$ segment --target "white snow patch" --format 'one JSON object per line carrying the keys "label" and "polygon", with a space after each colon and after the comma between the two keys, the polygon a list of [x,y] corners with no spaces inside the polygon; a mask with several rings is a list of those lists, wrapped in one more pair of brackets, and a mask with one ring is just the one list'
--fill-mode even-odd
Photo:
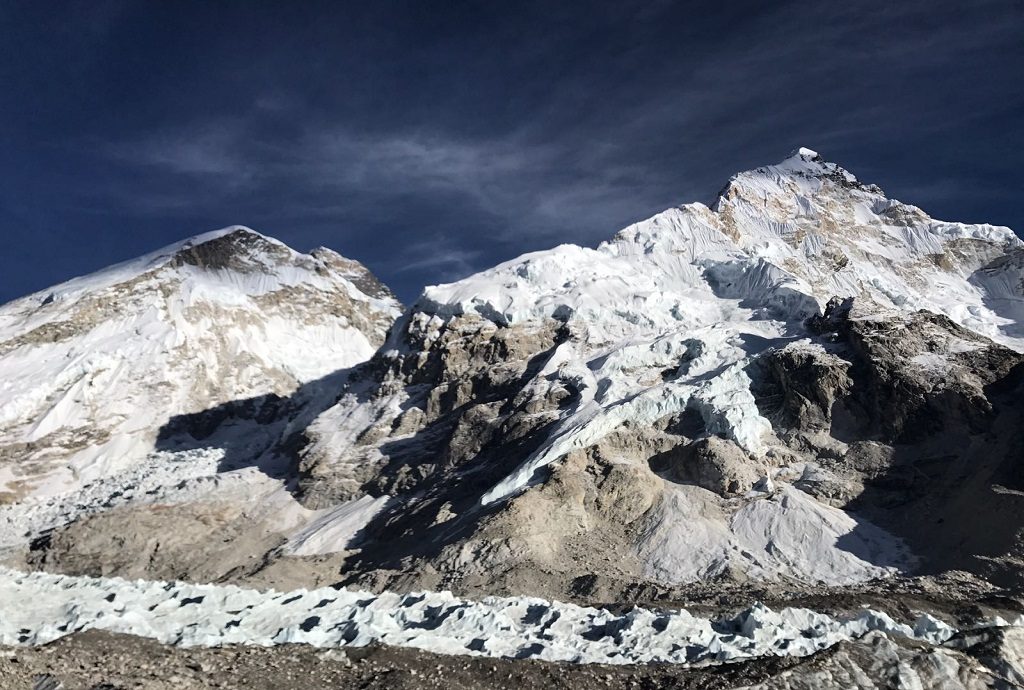
{"label": "white snow patch", "polygon": [[285,553],[295,556],[307,556],[325,554],[343,551],[349,548],[357,534],[388,504],[390,497],[386,496],[379,497],[363,496],[335,507],[318,511],[306,527],[292,536],[283,548]]}
{"label": "white snow patch", "polygon": [[765,477],[763,486],[744,499],[723,500],[707,490],[692,486],[666,484],[661,516],[644,537],[640,551],[648,575],[657,580],[671,583],[690,582],[720,575],[731,569],[761,580],[789,579],[832,585],[845,585],[893,575],[912,568],[916,561],[902,541],[879,528],[837,508],[824,505],[786,483],[777,488]]}
{"label": "white snow patch", "polygon": [[923,368],[937,372],[941,372],[948,369],[950,365],[947,354],[943,353],[924,353],[913,357],[911,361],[915,364]]}
{"label": "white snow patch", "polygon": [[914,557],[902,541],[870,523],[859,521],[850,513],[819,503],[810,496],[788,485],[781,485],[771,497],[750,502],[733,516],[731,527],[744,552],[748,553],[773,577],[779,576],[834,585],[844,585],[897,574],[900,570],[909,571],[915,563]]}

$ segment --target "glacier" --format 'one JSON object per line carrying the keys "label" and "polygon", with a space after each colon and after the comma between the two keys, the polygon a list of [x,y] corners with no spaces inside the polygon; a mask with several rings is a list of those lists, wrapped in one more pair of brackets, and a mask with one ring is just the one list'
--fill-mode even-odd
{"label": "glacier", "polygon": [[[191,646],[306,644],[318,647],[364,646],[373,642],[441,653],[605,664],[672,663],[699,665],[734,662],[765,656],[806,656],[873,631],[936,645],[951,639],[956,629],[925,613],[908,624],[899,622],[883,612],[867,609],[845,616],[834,616],[800,608],[769,609],[759,603],[729,618],[711,619],[691,615],[687,610],[659,611],[637,608],[622,614],[530,597],[487,597],[478,601],[461,599],[447,592],[371,593],[332,588],[278,592],[225,586],[104,578],[74,577],[0,569],[0,643],[7,645],[41,645],[63,636],[92,629],[150,637],[167,644]],[[1000,618],[987,625],[1010,625]]]}

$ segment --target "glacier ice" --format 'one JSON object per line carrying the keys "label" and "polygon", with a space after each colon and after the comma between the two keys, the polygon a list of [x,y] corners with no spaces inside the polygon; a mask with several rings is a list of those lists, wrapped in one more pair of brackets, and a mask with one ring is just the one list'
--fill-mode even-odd
{"label": "glacier ice", "polygon": [[149,637],[164,643],[188,646],[307,644],[319,647],[363,646],[374,642],[441,653],[611,664],[662,662],[704,665],[768,656],[805,656],[874,631],[934,644],[943,643],[956,630],[926,613],[910,624],[898,622],[883,612],[865,609],[846,616],[834,616],[799,607],[774,611],[758,603],[731,618],[707,619],[682,610],[659,611],[637,608],[621,613],[528,597],[487,597],[478,601],[462,599],[445,592],[384,593],[380,595],[334,588],[284,592],[255,590],[231,586],[65,576],[0,569],[0,643],[7,645],[41,645],[65,635],[92,629]]}

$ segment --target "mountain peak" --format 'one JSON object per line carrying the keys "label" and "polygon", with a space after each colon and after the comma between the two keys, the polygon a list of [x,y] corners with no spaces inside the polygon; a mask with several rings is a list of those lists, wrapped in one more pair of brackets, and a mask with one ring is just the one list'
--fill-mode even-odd
{"label": "mountain peak", "polygon": [[230,226],[230,227],[193,237],[184,241],[174,253],[170,263],[176,266],[186,264],[205,269],[223,269],[245,271],[265,269],[291,259],[296,253],[285,244],[243,226]]}
{"label": "mountain peak", "polygon": [[806,160],[813,160],[822,158],[816,150],[800,146],[789,154],[789,158],[800,158]]}
{"label": "mountain peak", "polygon": [[29,305],[47,304],[103,290],[161,269],[179,269],[190,267],[203,272],[221,270],[251,274],[268,274],[283,266],[300,263],[307,256],[293,250],[282,242],[241,225],[233,225],[227,227],[191,236],[136,257],[72,279],[15,301],[10,304],[25,302]]}
{"label": "mountain peak", "polygon": [[778,163],[762,166],[733,175],[710,206],[715,210],[721,210],[723,202],[727,203],[738,197],[763,200],[768,198],[794,200],[798,197],[806,199],[825,193],[837,185],[842,188],[859,190],[884,199],[885,195],[877,186],[863,184],[851,173],[836,163],[827,161],[815,150],[805,147],[799,147]]}
{"label": "mountain peak", "polygon": [[[775,164],[761,167],[749,172],[754,173],[761,173],[768,172],[774,174],[796,175],[826,178],[830,178],[839,183],[857,183],[857,178],[838,164],[827,160],[816,150],[802,146],[792,150],[786,158]],[[747,173],[740,173],[741,176]]]}

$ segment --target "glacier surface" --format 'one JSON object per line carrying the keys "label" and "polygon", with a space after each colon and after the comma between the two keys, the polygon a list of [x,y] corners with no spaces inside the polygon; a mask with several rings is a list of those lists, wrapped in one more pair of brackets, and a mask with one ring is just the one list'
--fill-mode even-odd
{"label": "glacier surface", "polygon": [[898,622],[885,613],[867,609],[845,616],[833,616],[802,608],[786,608],[776,611],[757,604],[730,618],[706,619],[682,610],[659,611],[636,608],[624,614],[530,597],[489,597],[473,602],[445,592],[384,593],[380,595],[334,588],[283,592],[172,582],[76,577],[0,569],[0,643],[7,645],[38,645],[83,630],[97,629],[152,638],[164,643],[188,646],[307,644],[319,647],[361,646],[377,643],[443,653],[587,663],[627,664],[652,662],[703,665],[770,656],[805,656],[874,631],[939,645],[955,634],[955,629],[925,613],[910,624]]}

